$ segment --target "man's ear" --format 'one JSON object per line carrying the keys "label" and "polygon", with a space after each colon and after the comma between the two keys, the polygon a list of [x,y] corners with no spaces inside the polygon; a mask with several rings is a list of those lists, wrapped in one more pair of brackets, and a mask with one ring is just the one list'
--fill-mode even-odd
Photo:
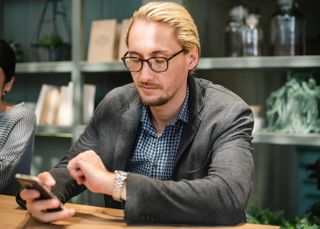
{"label": "man's ear", "polygon": [[11,80],[4,85],[3,92],[7,93],[8,92],[10,91],[12,87],[15,80],[15,79],[14,75]]}
{"label": "man's ear", "polygon": [[199,59],[199,52],[197,48],[195,46],[194,48],[190,50],[188,54],[188,58],[187,63],[189,70],[194,69],[198,63]]}

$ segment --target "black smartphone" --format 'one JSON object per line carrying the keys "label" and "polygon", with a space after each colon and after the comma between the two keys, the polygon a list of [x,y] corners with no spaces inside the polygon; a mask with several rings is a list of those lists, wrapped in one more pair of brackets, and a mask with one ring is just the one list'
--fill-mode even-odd
{"label": "black smartphone", "polygon": [[[34,189],[40,192],[40,196],[39,199],[48,199],[55,198],[55,196],[48,188],[44,186],[39,178],[35,176],[30,175],[22,174],[17,173],[15,176],[16,180],[20,183],[20,185],[27,189]],[[58,208],[48,209],[46,210],[49,212],[58,211],[63,209],[63,205],[62,202]]]}

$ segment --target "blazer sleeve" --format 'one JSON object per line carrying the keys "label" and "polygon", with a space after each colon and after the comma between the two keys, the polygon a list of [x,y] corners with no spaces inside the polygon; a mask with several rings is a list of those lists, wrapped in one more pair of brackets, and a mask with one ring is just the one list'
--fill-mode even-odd
{"label": "blazer sleeve", "polygon": [[88,150],[92,150],[98,153],[97,144],[98,146],[98,140],[97,131],[98,127],[96,122],[101,118],[101,109],[104,107],[100,104],[97,108],[94,116],[90,121],[90,122],[84,131],[80,136],[78,140],[72,145],[70,149],[57,165],[53,168],[49,170],[50,174],[55,178],[56,184],[52,189],[52,191],[63,204],[73,197],[83,192],[87,188],[83,185],[78,185],[76,181],[71,177],[67,168],[68,163],[71,159],[75,157],[80,153]]}

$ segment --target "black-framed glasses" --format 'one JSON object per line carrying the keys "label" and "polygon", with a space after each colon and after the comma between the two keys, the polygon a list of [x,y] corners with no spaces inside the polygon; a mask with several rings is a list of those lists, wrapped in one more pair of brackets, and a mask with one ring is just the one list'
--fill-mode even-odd
{"label": "black-framed glasses", "polygon": [[137,72],[141,71],[143,66],[143,62],[147,63],[151,70],[157,73],[164,72],[168,69],[170,60],[184,51],[184,49],[183,49],[168,57],[151,57],[147,59],[143,59],[138,57],[130,57],[125,56],[129,53],[127,53],[121,58],[126,68],[131,72]]}

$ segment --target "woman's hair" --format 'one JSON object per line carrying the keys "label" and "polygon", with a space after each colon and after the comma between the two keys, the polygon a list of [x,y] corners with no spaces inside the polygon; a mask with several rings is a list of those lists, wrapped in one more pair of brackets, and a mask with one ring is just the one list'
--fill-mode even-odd
{"label": "woman's hair", "polygon": [[15,77],[15,69],[16,61],[14,52],[8,43],[1,39],[0,40],[0,66],[4,72],[5,78],[4,83],[8,83],[12,78],[14,75]]}
{"label": "woman's hair", "polygon": [[171,2],[150,2],[140,7],[137,11],[135,11],[131,19],[126,37],[126,43],[128,47],[128,42],[130,30],[132,26],[136,20],[146,20],[152,22],[157,22],[166,24],[174,29],[175,35],[177,40],[185,51],[189,51],[195,47],[197,48],[200,54],[200,43],[198,31],[196,26],[192,17],[186,9],[181,5],[177,3]]}

